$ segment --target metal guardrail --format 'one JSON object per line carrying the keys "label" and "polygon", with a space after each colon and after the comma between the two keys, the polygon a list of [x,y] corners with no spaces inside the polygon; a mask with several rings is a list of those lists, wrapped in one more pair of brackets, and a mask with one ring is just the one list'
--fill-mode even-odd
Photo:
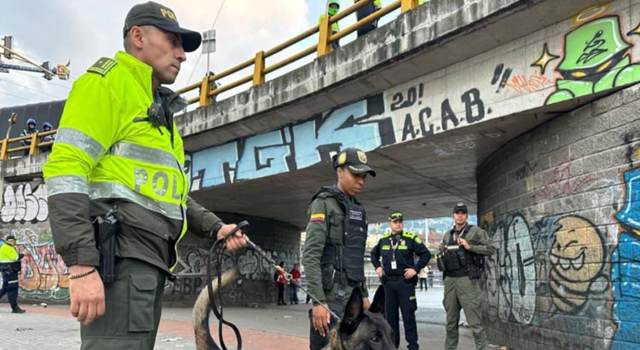
{"label": "metal guardrail", "polygon": [[[361,0],[333,16],[323,16],[319,24],[276,46],[269,50],[257,52],[254,58],[249,59],[235,66],[216,74],[207,74],[200,83],[195,83],[177,90],[177,93],[182,94],[199,89],[199,96],[186,99],[190,105],[196,102],[202,107],[212,104],[218,94],[252,81],[252,86],[258,86],[265,82],[266,75],[297,61],[315,52],[318,57],[328,54],[331,50],[331,44],[345,36],[399,8],[402,13],[415,9],[419,4],[419,0],[396,0],[353,24],[335,33],[331,33],[330,25],[355,12],[374,0]],[[264,60],[298,43],[316,33],[319,33],[317,44],[313,45],[282,60],[267,66]],[[240,78],[232,82],[217,86],[216,81],[229,76],[253,65],[253,73]]]}
{"label": "metal guardrail", "polygon": [[[399,8],[402,13],[415,9],[421,1],[417,0],[396,0],[341,30],[335,33],[331,33],[331,24],[336,22],[357,11],[374,0],[359,0],[351,6],[333,16],[323,16],[317,26],[312,27],[290,39],[266,51],[258,51],[254,57],[240,63],[217,74],[206,74],[201,82],[192,84],[176,90],[180,95],[199,89],[199,96],[186,99],[189,104],[198,102],[200,107],[211,105],[215,100],[215,96],[249,82],[254,86],[262,85],[266,79],[266,75],[291,64],[315,52],[318,58],[331,52],[332,48],[331,44],[356,31],[360,28],[382,17]],[[29,155],[34,155],[40,152],[41,148],[52,144],[52,142],[40,142],[41,137],[55,134],[57,130],[35,133],[29,136],[0,140],[0,160],[6,160],[11,153],[29,150]],[[302,41],[319,32],[317,44],[311,46],[273,64],[265,65],[266,59]],[[226,84],[217,86],[216,81],[239,72],[253,65],[253,73]],[[10,148],[11,145],[30,138],[31,138],[31,145]]]}
{"label": "metal guardrail", "polygon": [[[53,141],[42,141],[43,137],[56,134],[57,130],[58,129],[41,132],[36,132],[27,136],[23,136],[19,137],[0,140],[0,160],[7,160],[10,156],[12,154],[28,151],[28,155],[35,155],[41,152],[42,148],[53,145]],[[20,144],[25,140],[30,140],[29,145],[23,145],[11,148],[16,144]]]}

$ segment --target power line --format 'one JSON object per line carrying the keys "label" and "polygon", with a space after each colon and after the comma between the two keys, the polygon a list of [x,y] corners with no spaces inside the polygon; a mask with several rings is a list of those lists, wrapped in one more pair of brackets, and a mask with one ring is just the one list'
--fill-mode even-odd
{"label": "power line", "polygon": [[[226,0],[223,0],[218,10],[213,22],[212,21],[211,29],[214,29],[218,19],[223,9],[226,2]],[[195,71],[198,67],[199,62],[203,54],[201,49],[200,53],[192,70],[187,81],[188,84],[191,80]]]}
{"label": "power line", "polygon": [[43,91],[29,86],[23,85],[13,81],[9,80],[0,80],[0,81],[16,85],[25,89],[33,91],[55,99],[64,99],[61,97],[52,95]]}
{"label": "power line", "polygon": [[5,91],[1,89],[0,90],[0,94],[4,94],[10,96],[32,103],[33,101],[32,99],[28,99],[21,96],[10,93]]}
{"label": "power line", "polygon": [[[22,76],[27,77],[31,79],[42,81],[42,80],[41,76],[40,78],[29,74],[26,72],[18,71],[14,71],[17,73]],[[47,84],[56,86],[68,89],[71,89],[71,87],[51,81],[50,80]],[[71,82],[71,80],[66,80],[69,82]]]}

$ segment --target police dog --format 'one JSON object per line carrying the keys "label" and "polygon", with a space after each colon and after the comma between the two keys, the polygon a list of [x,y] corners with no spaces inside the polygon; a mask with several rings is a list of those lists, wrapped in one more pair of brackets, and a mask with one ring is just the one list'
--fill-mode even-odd
{"label": "police dog", "polygon": [[[194,323],[195,338],[197,350],[220,350],[212,338],[209,327],[209,321],[210,311],[208,289],[206,286],[201,291],[197,298],[193,308],[192,316]],[[218,293],[219,289],[227,285],[237,278],[239,272],[235,269],[234,269],[223,272],[221,280],[221,286],[218,286],[217,279],[215,279],[211,282],[214,294]]]}
{"label": "police dog", "polygon": [[393,331],[383,316],[384,310],[384,289],[380,286],[376,293],[373,301],[368,311],[364,311],[362,303],[363,298],[359,288],[354,289],[345,309],[344,316],[340,323],[331,331],[329,344],[322,350],[386,350],[395,349],[393,338]]}

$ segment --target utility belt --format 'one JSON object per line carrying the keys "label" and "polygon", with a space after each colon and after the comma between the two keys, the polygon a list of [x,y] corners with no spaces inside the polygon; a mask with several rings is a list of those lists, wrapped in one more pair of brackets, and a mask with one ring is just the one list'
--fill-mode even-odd
{"label": "utility belt", "polygon": [[96,244],[96,248],[98,249],[100,258],[100,264],[98,270],[103,282],[104,286],[112,284],[115,280],[116,248],[116,243],[117,235],[121,233],[121,227],[120,223],[117,219],[117,208],[115,207],[108,211],[105,215],[96,217],[93,220],[94,231]]}

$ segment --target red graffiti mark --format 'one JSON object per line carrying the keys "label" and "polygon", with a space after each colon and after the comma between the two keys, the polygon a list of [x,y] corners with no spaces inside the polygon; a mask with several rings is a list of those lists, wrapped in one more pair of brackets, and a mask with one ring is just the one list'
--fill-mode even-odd
{"label": "red graffiti mark", "polygon": [[519,93],[529,93],[541,90],[554,84],[552,80],[543,75],[537,74],[532,75],[527,77],[526,75],[519,74],[513,76],[507,84],[508,87]]}
{"label": "red graffiti mark", "polygon": [[61,257],[56,253],[53,244],[47,244],[29,246],[20,244],[18,246],[21,252],[25,255],[22,261],[22,270],[19,279],[21,288],[28,291],[47,291],[59,288],[68,288],[69,284],[67,273],[68,271]]}
{"label": "red graffiti mark", "polygon": [[586,189],[595,179],[591,176],[586,176],[581,178],[577,178],[572,174],[571,165],[572,161],[569,161],[554,169],[548,181],[545,181],[542,187],[535,192],[536,199],[541,200],[548,200],[571,195]]}

